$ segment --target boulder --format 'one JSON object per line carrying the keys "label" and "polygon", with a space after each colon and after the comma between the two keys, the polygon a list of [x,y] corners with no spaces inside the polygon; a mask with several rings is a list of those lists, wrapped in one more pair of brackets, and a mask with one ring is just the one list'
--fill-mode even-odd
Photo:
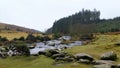
{"label": "boulder", "polygon": [[54,59],[58,57],[65,57],[66,54],[64,53],[58,53],[60,54],[55,54],[51,57]]}
{"label": "boulder", "polygon": [[94,65],[93,68],[113,68],[111,64],[102,64],[100,65]]}
{"label": "boulder", "polygon": [[3,56],[0,52],[0,58],[4,57]]}
{"label": "boulder", "polygon": [[46,51],[39,51],[39,55],[46,55]]}
{"label": "boulder", "polygon": [[92,62],[86,59],[79,59],[80,60],[77,62],[82,63],[88,64]]}
{"label": "boulder", "polygon": [[95,60],[94,63],[95,64],[93,68],[119,68],[119,65],[112,64],[114,63],[114,61],[106,60]]}
{"label": "boulder", "polygon": [[56,50],[50,49],[52,50],[48,50],[46,53],[46,56],[51,57],[55,54],[59,54],[60,52],[57,50]]}
{"label": "boulder", "polygon": [[15,53],[11,50],[10,49],[7,53],[8,56],[13,56],[14,54]]}
{"label": "boulder", "polygon": [[96,60],[92,62],[94,63],[92,64],[96,65],[107,64],[113,64],[114,62],[115,61],[105,60]]}
{"label": "boulder", "polygon": [[70,62],[74,61],[74,58],[70,56],[66,56],[64,61]]}
{"label": "boulder", "polygon": [[117,54],[112,51],[110,52],[108,52],[101,55],[101,60],[110,60],[115,61],[117,58]]}
{"label": "boulder", "polygon": [[93,61],[94,60],[92,56],[88,54],[82,53],[78,54],[76,54],[75,57],[78,62],[81,58],[82,59],[89,60],[89,61]]}
{"label": "boulder", "polygon": [[56,56],[55,61],[64,61],[65,58],[61,57],[57,57]]}
{"label": "boulder", "polygon": [[0,58],[6,58],[6,54],[4,54],[0,53]]}
{"label": "boulder", "polygon": [[120,64],[118,64],[116,68],[120,68]]}
{"label": "boulder", "polygon": [[55,54],[51,57],[57,61],[61,61],[70,62],[74,61],[74,59],[73,55],[65,53],[66,52],[62,52],[58,54]]}
{"label": "boulder", "polygon": [[59,61],[70,62],[74,61],[74,58],[64,57],[58,57],[54,60],[57,61]]}

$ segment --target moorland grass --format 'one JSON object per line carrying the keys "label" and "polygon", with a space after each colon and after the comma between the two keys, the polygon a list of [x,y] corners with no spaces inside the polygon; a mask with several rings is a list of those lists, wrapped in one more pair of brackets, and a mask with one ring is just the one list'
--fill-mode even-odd
{"label": "moorland grass", "polygon": [[74,55],[74,54],[81,53],[86,53],[91,55],[96,59],[100,59],[100,55],[106,52],[113,51],[116,53],[117,53],[118,58],[117,63],[120,63],[120,46],[117,46],[114,44],[119,43],[120,43],[120,35],[97,35],[97,38],[95,39],[96,40],[86,45],[73,47],[69,49],[65,50],[65,51]]}
{"label": "moorland grass", "polygon": [[[8,32],[0,32],[0,36],[3,37],[5,37],[9,40],[13,40],[11,39],[23,37],[26,38],[28,35],[28,33],[24,32],[10,32],[12,33]],[[35,36],[42,36],[42,34],[32,34]]]}
{"label": "moorland grass", "polygon": [[11,57],[4,59],[0,59],[0,68],[90,68],[90,64],[89,67],[87,65],[75,63],[68,63],[61,65],[54,65],[54,63],[55,61],[47,57],[43,56],[36,56],[26,57],[20,56],[22,57]]}

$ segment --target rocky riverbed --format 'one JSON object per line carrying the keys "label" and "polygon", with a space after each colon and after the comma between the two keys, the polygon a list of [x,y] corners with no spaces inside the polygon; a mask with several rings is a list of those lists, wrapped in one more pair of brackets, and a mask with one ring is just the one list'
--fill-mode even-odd
{"label": "rocky riverbed", "polygon": [[67,44],[60,44],[63,42],[59,40],[52,40],[50,41],[42,42],[36,43],[36,46],[35,47],[31,47],[30,49],[30,53],[31,55],[36,54],[38,54],[40,52],[46,52],[44,51],[52,49],[59,50],[70,48],[74,46],[78,46],[82,45],[82,42],[80,41],[75,41],[71,43]]}

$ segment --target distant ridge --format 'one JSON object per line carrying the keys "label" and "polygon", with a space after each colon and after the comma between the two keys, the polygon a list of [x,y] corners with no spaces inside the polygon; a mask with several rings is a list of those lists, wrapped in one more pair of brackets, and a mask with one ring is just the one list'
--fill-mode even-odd
{"label": "distant ridge", "polygon": [[16,25],[3,23],[0,22],[0,31],[6,31],[4,30],[15,31],[23,32],[30,33],[41,33],[43,32],[33,29],[24,27]]}

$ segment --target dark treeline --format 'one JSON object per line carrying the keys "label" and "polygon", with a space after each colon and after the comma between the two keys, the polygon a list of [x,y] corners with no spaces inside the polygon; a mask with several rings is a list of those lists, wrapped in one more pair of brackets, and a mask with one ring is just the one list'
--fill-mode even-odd
{"label": "dark treeline", "polygon": [[58,20],[59,21],[55,21],[52,28],[48,29],[48,31],[46,32],[50,33],[54,33],[69,34],[73,34],[77,35],[82,34],[94,33],[98,33],[99,31],[99,33],[112,32],[120,31],[120,17],[118,17],[111,19],[100,19],[100,11],[99,11],[95,9],[93,11],[89,10],[84,10],[83,8],[83,10],[70,16],[66,17],[63,18]]}

